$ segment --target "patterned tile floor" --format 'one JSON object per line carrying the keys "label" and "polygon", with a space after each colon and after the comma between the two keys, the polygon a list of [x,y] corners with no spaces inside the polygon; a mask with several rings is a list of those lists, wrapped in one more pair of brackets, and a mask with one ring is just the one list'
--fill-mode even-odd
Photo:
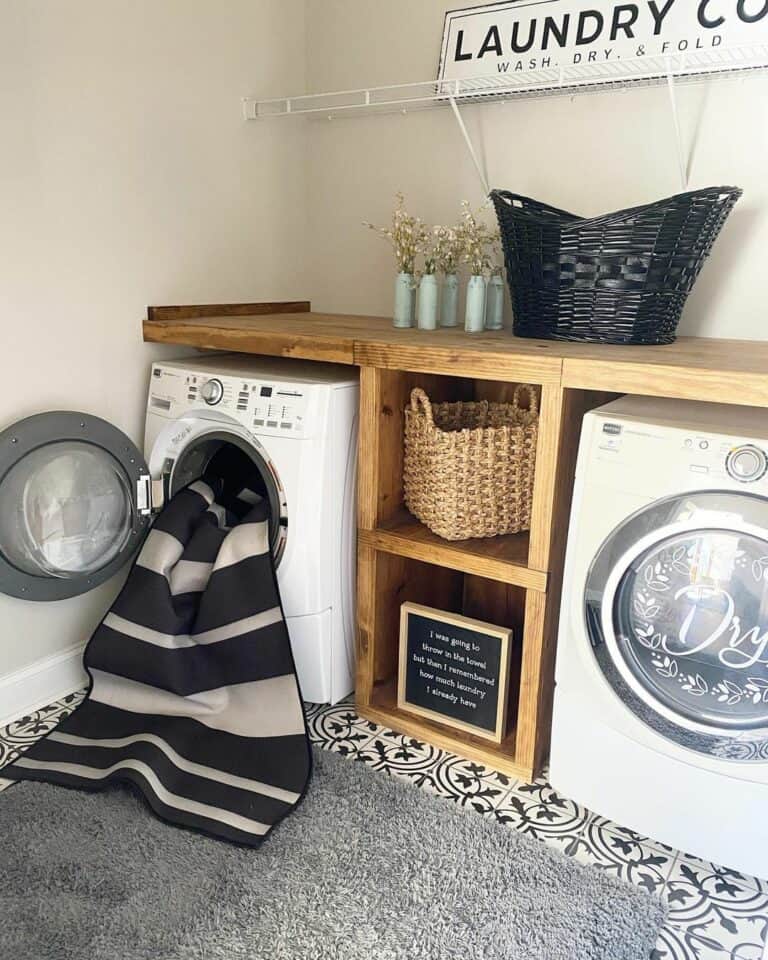
{"label": "patterned tile floor", "polygon": [[[307,705],[312,742],[387,775],[403,778],[422,788],[553,846],[566,855],[608,871],[622,879],[663,895],[670,905],[670,921],[662,933],[652,960],[768,960],[768,881],[757,880],[670,849],[601,818],[558,794],[543,779],[531,784],[519,783],[500,773],[383,728],[358,717],[349,703],[330,706]],[[0,767],[19,756],[36,739],[49,731],[78,704],[82,694],[74,694],[14,723],[0,733]]]}

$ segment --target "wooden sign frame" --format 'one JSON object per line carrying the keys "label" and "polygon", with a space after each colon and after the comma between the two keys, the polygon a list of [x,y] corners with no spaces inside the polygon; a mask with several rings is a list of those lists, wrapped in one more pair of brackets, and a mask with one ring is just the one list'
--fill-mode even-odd
{"label": "wooden sign frame", "polygon": [[521,87],[549,84],[561,89],[664,80],[670,77],[715,75],[730,71],[766,68],[767,64],[768,18],[763,11],[746,10],[743,3],[685,2],[661,4],[654,14],[649,3],[626,4],[616,0],[502,0],[445,11],[437,81],[465,81],[467,97],[487,80],[485,95],[493,92],[493,80],[508,78],[511,86],[527,77]]}
{"label": "wooden sign frame", "polygon": [[[399,709],[494,742],[500,745],[506,736],[511,661],[510,648],[513,634],[512,630],[494,624],[411,602],[401,604],[399,644],[399,661],[397,699]],[[497,704],[495,730],[490,730],[410,702],[406,698],[406,678],[409,654],[408,645],[408,626],[411,613],[445,626],[457,626],[484,636],[498,639],[500,644],[499,661],[499,676],[497,682]]]}

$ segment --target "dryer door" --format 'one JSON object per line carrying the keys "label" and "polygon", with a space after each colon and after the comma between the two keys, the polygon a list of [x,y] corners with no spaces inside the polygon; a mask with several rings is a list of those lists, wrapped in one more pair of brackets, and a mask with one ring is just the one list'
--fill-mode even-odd
{"label": "dryer door", "polygon": [[147,467],[139,450],[120,430],[100,418],[76,412],[50,412],[26,418],[0,433],[0,592],[30,600],[47,601],[76,596],[104,582],[130,560],[140,546],[149,525],[151,509],[151,484]]}
{"label": "dryer door", "polygon": [[768,502],[760,497],[730,492],[702,492],[657,501],[632,516],[605,540],[590,568],[585,593],[585,612],[589,636],[599,665],[614,690],[642,721],[669,739],[702,753],[739,760],[768,762]]}

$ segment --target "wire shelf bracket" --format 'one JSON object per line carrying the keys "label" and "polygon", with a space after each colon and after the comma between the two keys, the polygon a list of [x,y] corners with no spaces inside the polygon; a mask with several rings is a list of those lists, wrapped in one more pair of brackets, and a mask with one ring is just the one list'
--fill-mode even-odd
{"label": "wire shelf bracket", "polygon": [[667,84],[682,190],[688,190],[689,161],[680,120],[676,86],[682,84],[768,73],[768,43],[745,46],[625,59],[620,62],[592,63],[548,68],[511,75],[504,73],[469,79],[442,79],[269,99],[243,98],[242,107],[245,120],[265,120],[292,117],[326,118],[330,120],[354,116],[412,111],[450,106],[482,186],[484,197],[490,193],[488,177],[478,158],[459,106],[484,103],[494,103],[541,97],[567,96]]}
{"label": "wire shelf bracket", "polygon": [[629,89],[669,82],[670,73],[676,83],[701,82],[720,77],[741,77],[751,73],[768,71],[768,42],[746,46],[624,59],[620,61],[562,66],[510,74],[496,74],[472,79],[442,79],[269,99],[243,98],[242,105],[244,117],[249,120],[263,120],[301,116],[333,119],[364,114],[387,113],[451,106],[451,101],[466,103],[498,102],[535,97],[568,96],[614,89]]}

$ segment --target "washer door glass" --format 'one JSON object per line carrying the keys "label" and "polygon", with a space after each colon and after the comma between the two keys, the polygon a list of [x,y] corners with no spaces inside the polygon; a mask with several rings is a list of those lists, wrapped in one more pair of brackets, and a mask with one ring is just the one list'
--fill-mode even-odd
{"label": "washer door glass", "polygon": [[135,522],[134,506],[127,478],[118,462],[105,450],[87,443],[61,440],[31,451],[11,468],[0,487],[0,550],[12,564],[28,574],[68,578],[97,571],[108,565],[125,547]]}
{"label": "washer door glass", "polygon": [[0,432],[0,592],[31,601],[61,600],[87,592],[116,574],[137,553],[151,521],[151,482],[143,455],[124,433],[104,419],[78,412],[56,411],[28,417]]}
{"label": "washer door glass", "polygon": [[616,641],[622,659],[639,683],[657,700],[685,719],[710,725],[742,730],[768,726],[768,543],[754,536],[725,530],[696,532],[668,538],[646,550],[632,563],[620,581],[615,598]]}

